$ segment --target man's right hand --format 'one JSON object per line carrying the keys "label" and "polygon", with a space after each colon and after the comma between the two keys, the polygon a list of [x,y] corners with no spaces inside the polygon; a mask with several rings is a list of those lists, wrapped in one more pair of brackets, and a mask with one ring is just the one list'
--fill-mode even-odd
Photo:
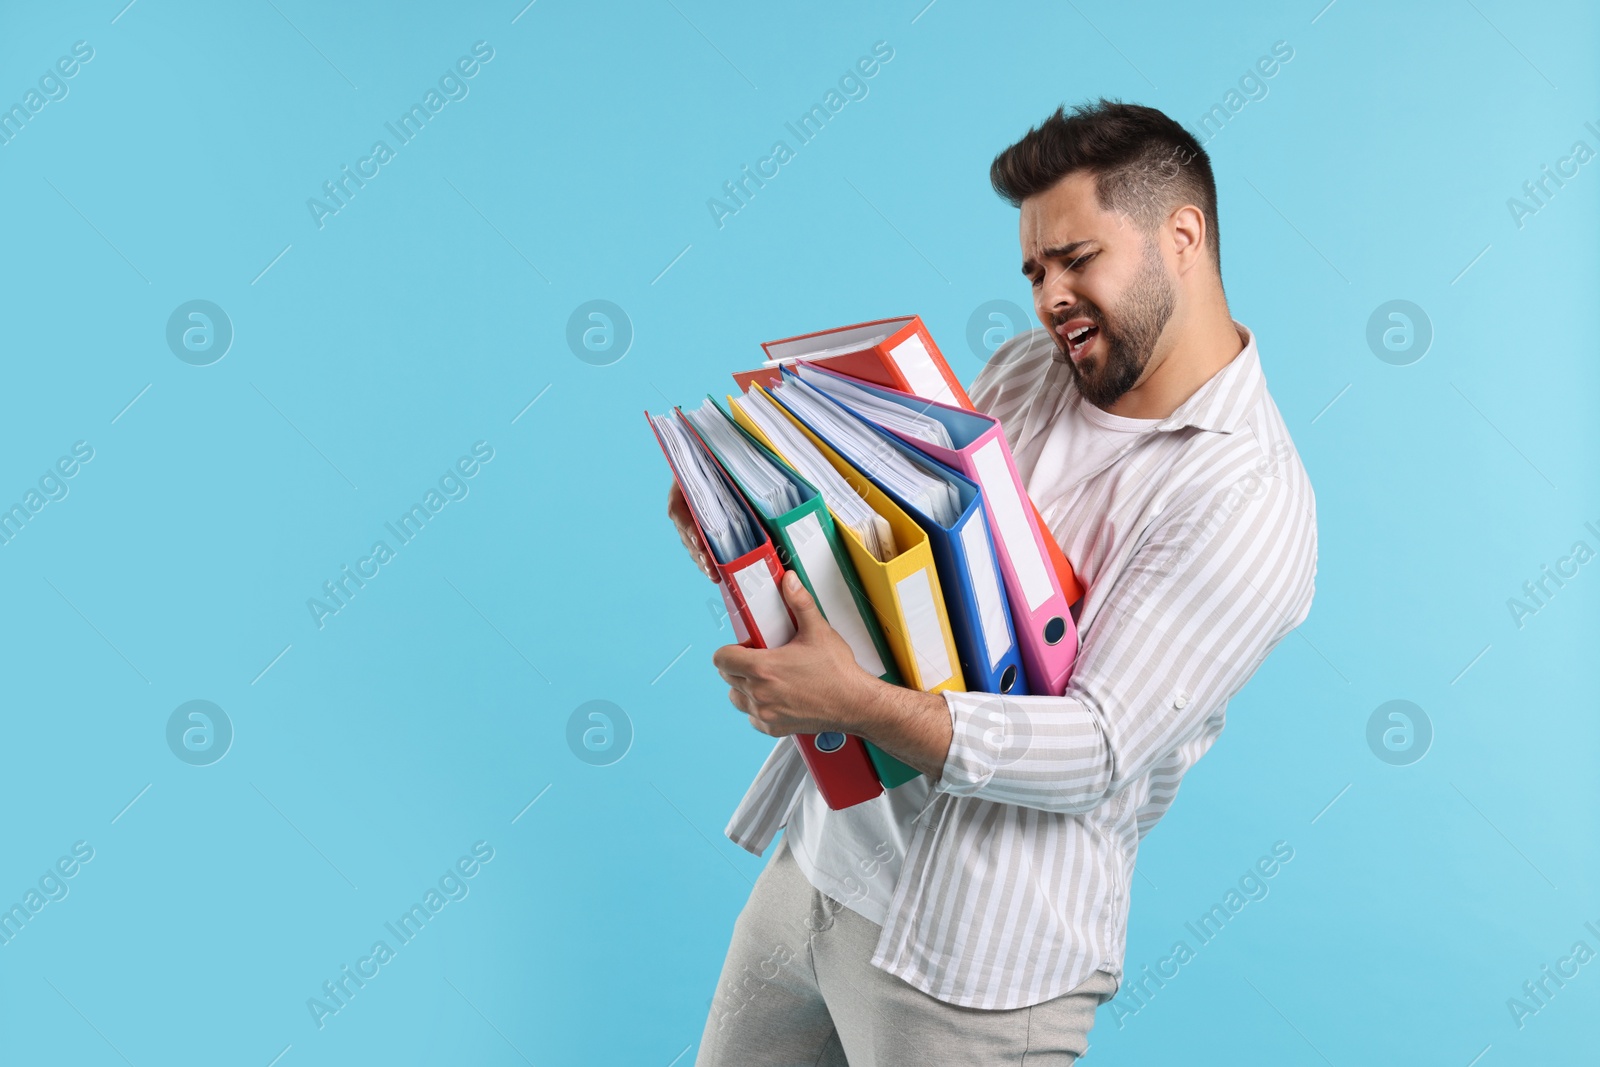
{"label": "man's right hand", "polygon": [[702,571],[714,582],[720,581],[711,564],[710,552],[693,519],[686,500],[677,482],[673,481],[669,490],[668,515],[672,520],[683,543]]}

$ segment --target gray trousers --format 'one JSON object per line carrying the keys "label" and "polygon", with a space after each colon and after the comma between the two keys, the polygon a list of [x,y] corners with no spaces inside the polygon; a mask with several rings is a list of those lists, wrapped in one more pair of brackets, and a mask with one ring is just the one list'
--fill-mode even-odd
{"label": "gray trousers", "polygon": [[869,963],[882,928],[811,887],[794,859],[784,835],[758,879],[738,919],[698,1051],[696,1067],[967,1067],[1005,1064],[1029,1067],[1070,1067],[1086,1049],[1097,1006],[1114,993],[1115,979],[1101,970],[1066,994],[1033,1006],[1007,1010],[970,1009],[943,1002]]}

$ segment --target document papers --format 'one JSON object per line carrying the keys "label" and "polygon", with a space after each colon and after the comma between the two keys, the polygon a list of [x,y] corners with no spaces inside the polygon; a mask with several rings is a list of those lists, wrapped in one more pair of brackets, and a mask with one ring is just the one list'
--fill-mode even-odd
{"label": "document papers", "polygon": [[755,423],[776,449],[804,479],[816,487],[836,520],[851,529],[876,560],[885,563],[897,554],[892,530],[887,520],[874,511],[804,435],[760,392],[748,391],[730,400]]}
{"label": "document papers", "polygon": [[875,423],[944,448],[952,448],[949,431],[938,419],[926,414],[912,411],[904,406],[882,398],[836,375],[800,363],[792,368],[802,380],[824,394],[844,402]]}
{"label": "document papers", "polygon": [[670,415],[649,416],[670,456],[675,470],[681,474],[682,488],[719,563],[728,563],[753,550],[765,539],[763,533],[753,527],[746,510],[716,469],[711,459],[692,437],[680,421]]}
{"label": "document papers", "polygon": [[802,503],[799,492],[793,482],[775,466],[771,458],[761,452],[717,406],[713,400],[706,398],[699,408],[683,412],[701,436],[723,462],[735,479],[766,518],[773,519],[790,511]]}
{"label": "document papers", "polygon": [[788,378],[773,388],[773,395],[787,406],[856,467],[887,486],[897,495],[946,528],[953,526],[962,511],[956,486],[946,478],[936,475],[884,441],[870,426],[804,381]]}

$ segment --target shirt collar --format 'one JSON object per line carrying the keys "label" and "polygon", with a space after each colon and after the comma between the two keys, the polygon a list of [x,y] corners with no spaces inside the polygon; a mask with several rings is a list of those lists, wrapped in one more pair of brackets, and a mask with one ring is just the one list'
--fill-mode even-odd
{"label": "shirt collar", "polygon": [[1159,430],[1176,430],[1189,426],[1222,433],[1231,433],[1243,426],[1264,382],[1254,333],[1235,320],[1234,325],[1246,339],[1243,349],[1155,427]]}

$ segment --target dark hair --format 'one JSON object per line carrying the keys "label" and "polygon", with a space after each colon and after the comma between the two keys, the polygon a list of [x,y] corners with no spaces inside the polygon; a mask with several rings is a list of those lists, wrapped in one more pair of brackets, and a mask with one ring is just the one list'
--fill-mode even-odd
{"label": "dark hair", "polygon": [[1183,126],[1155,108],[1103,99],[1074,107],[1069,115],[1063,106],[995,158],[989,176],[994,190],[1014,207],[1032,195],[1046,191],[1067,175],[1084,170],[1094,175],[1100,207],[1127,213],[1146,234],[1152,231],[1179,205],[1194,204],[1205,218],[1212,261],[1221,274],[1215,184],[1209,158],[1199,143]]}

